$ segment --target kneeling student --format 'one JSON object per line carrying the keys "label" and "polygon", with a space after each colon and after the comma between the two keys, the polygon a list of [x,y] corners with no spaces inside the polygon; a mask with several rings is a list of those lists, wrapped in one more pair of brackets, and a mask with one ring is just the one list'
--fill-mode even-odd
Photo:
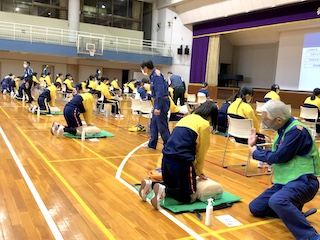
{"label": "kneeling student", "polygon": [[[64,109],[64,117],[67,123],[67,126],[64,126],[55,122],[52,125],[51,130],[51,134],[58,137],[62,137],[64,132],[67,132],[74,135],[81,135],[83,127],[82,122],[80,118],[80,115],[82,112],[87,126],[94,126],[92,122],[93,114],[93,109],[95,102],[92,93],[82,93],[74,96],[72,100],[67,103]],[[101,132],[97,127],[96,130],[97,132]]]}
{"label": "kneeling student", "polygon": [[[150,200],[155,209],[160,209],[160,202],[164,197],[166,195],[182,203],[192,203],[196,201],[201,194],[197,191],[197,181],[208,180],[207,176],[203,173],[204,165],[204,159],[210,144],[210,125],[214,128],[216,127],[218,114],[218,108],[215,102],[207,101],[195,109],[193,113],[181,119],[175,127],[163,149],[162,170],[163,184],[157,183],[154,186],[154,197]],[[140,197],[145,201],[152,187],[152,180],[143,180],[141,183],[141,187],[139,193]]]}
{"label": "kneeling student", "polygon": [[57,82],[53,84],[45,89],[44,90],[39,96],[38,99],[38,103],[39,107],[36,106],[31,104],[29,108],[29,111],[33,113],[39,108],[41,113],[50,114],[51,112],[50,107],[55,107],[55,100],[57,92],[57,90],[61,88],[61,83]]}

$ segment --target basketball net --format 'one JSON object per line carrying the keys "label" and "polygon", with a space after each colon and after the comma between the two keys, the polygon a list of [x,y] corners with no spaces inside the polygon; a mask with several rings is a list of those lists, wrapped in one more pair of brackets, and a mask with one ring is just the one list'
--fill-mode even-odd
{"label": "basketball net", "polygon": [[88,49],[89,53],[90,56],[94,56],[95,52],[95,49]]}

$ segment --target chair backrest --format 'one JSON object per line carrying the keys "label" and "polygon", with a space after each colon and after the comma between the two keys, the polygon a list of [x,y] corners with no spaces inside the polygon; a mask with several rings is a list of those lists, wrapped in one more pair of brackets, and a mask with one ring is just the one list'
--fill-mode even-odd
{"label": "chair backrest", "polygon": [[200,105],[201,104],[207,101],[206,95],[202,93],[198,93],[198,94],[197,98],[198,97],[197,101]]}
{"label": "chair backrest", "polygon": [[141,100],[141,111],[143,114],[147,114],[152,113],[152,107],[153,109],[152,102],[150,100],[144,101]]}
{"label": "chair backrest", "polygon": [[188,96],[187,101],[190,102],[196,102],[196,95],[194,94],[188,94]]}
{"label": "chair backrest", "polygon": [[104,95],[105,94],[101,93],[101,97],[98,99],[97,100],[97,101],[102,102],[104,101]]}
{"label": "chair backrest", "polygon": [[260,102],[256,101],[256,113],[261,113],[262,111],[262,107],[264,106],[265,102]]}
{"label": "chair backrest", "polygon": [[206,96],[205,93],[199,92],[197,94],[198,98],[200,96]]}
{"label": "chair backrest", "polygon": [[251,131],[252,128],[254,127],[252,119],[239,119],[228,116],[228,134],[234,137],[245,138],[249,138]]}
{"label": "chair backrest", "polygon": [[306,119],[310,119],[317,120],[318,118],[318,108],[309,108],[301,106],[300,107],[300,118]]}
{"label": "chair backrest", "polygon": [[141,109],[141,100],[139,99],[135,99],[131,98],[131,110],[134,111],[140,111]]}
{"label": "chair backrest", "polygon": [[286,106],[287,106],[290,113],[291,113],[292,109],[291,104],[286,104]]}
{"label": "chair backrest", "polygon": [[123,92],[127,94],[129,93],[129,87],[128,86],[124,86],[124,88]]}

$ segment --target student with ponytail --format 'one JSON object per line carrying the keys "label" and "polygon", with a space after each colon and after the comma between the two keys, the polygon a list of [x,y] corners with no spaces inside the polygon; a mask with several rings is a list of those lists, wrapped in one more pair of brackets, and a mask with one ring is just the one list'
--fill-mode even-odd
{"label": "student with ponytail", "polygon": [[267,93],[264,97],[264,102],[266,102],[270,100],[271,99],[281,100],[280,99],[280,95],[279,97],[280,89],[280,88],[278,84],[273,84],[271,87],[271,91]]}
{"label": "student with ponytail", "polygon": [[[320,88],[316,88],[313,90],[313,94],[304,101],[303,107],[314,108],[318,108],[318,118],[320,114]],[[320,133],[320,125],[317,124],[316,127],[316,133]],[[306,120],[308,121],[307,118]],[[308,120],[311,121],[313,120]]]}
{"label": "student with ponytail", "polygon": [[[244,119],[252,119],[254,127],[256,130],[258,138],[257,139],[257,144],[268,143],[272,142],[271,141],[269,137],[265,135],[260,133],[260,124],[257,118],[256,117],[255,112],[249,103],[251,102],[253,95],[253,89],[248,87],[242,87],[236,95],[234,100],[230,105],[227,112],[229,116],[233,118]],[[248,143],[248,139],[240,138],[235,138],[236,142],[246,144]],[[258,167],[261,168],[263,167],[263,162],[259,162]],[[267,169],[271,172],[271,167]]]}

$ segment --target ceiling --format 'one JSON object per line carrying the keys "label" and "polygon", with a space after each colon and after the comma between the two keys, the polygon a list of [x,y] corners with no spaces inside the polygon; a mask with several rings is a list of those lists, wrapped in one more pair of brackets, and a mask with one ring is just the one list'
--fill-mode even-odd
{"label": "ceiling", "polygon": [[275,43],[279,42],[279,37],[281,32],[295,31],[297,30],[317,28],[320,32],[320,19],[315,19],[317,20],[302,21],[294,23],[283,24],[267,27],[256,28],[229,33],[224,35],[232,44],[236,46],[253,45]]}

